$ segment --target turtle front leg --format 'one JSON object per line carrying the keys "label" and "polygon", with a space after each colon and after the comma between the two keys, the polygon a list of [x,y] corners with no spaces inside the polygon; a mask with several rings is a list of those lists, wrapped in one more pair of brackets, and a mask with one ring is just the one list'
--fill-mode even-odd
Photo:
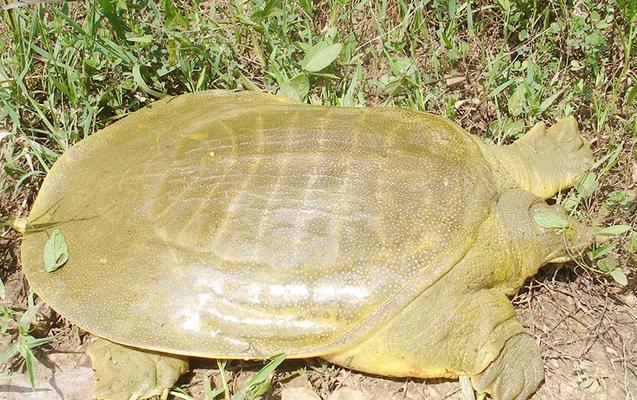
{"label": "turtle front leg", "polygon": [[167,398],[169,391],[182,374],[188,370],[188,362],[186,358],[178,356],[136,349],[98,338],[87,347],[87,351],[92,363],[96,388],[95,398],[102,400],[131,400],[144,399],[154,396],[159,396],[163,399]]}
{"label": "turtle front leg", "polygon": [[525,400],[537,389],[543,378],[543,367],[538,347],[517,320],[512,305],[504,294],[494,289],[488,289],[462,294],[455,293],[443,284],[448,282],[440,282],[437,288],[432,288],[413,302],[388,324],[362,343],[342,351],[324,356],[328,360],[345,367],[369,373],[388,376],[425,378],[438,377],[455,378],[462,375],[469,375],[476,391],[490,393],[495,400]]}
{"label": "turtle front leg", "polygon": [[551,197],[561,190],[574,186],[592,163],[593,159],[591,149],[579,132],[576,120],[571,116],[562,119],[551,127],[547,129],[543,123],[538,123],[525,135],[511,145],[505,146],[491,146],[480,143],[483,153],[496,171],[496,176],[502,180],[501,184],[508,188],[519,188],[530,192],[542,198],[546,199]]}

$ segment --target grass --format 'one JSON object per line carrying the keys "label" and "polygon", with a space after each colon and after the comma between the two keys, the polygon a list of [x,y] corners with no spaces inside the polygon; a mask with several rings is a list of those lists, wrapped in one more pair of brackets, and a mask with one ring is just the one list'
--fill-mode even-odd
{"label": "grass", "polygon": [[[270,376],[275,370],[285,359],[285,355],[278,355],[265,365],[244,384],[242,388],[230,395],[229,383],[225,371],[227,361],[223,360],[217,360],[217,365],[220,377],[220,387],[213,389],[211,386],[210,380],[207,375],[204,376],[202,384],[203,388],[203,396],[202,400],[214,400],[218,398],[225,400],[255,400],[266,394],[270,388],[271,383]],[[198,400],[180,388],[175,388],[171,393],[174,397],[186,400]]]}
{"label": "grass", "polygon": [[1,208],[0,298],[13,310],[31,310],[23,294],[13,293],[1,283],[18,273],[15,249],[18,243],[8,227],[9,219],[26,214],[42,180],[57,157],[77,141],[163,96],[214,88],[256,90],[276,93],[309,103],[342,106],[396,106],[442,114],[491,143],[511,143],[537,121],[552,122],[564,115],[576,115],[585,136],[592,142],[598,162],[577,188],[555,199],[584,221],[601,226],[618,226],[611,241],[586,253],[581,264],[598,275],[602,284],[634,287],[637,244],[635,205],[637,173],[635,142],[637,135],[637,83],[635,47],[637,32],[637,1],[548,1],[532,0],[462,1],[450,0],[408,1],[367,0],[283,1],[155,1],[89,0],[18,7],[0,12],[0,186]]}
{"label": "grass", "polygon": [[33,349],[54,340],[55,336],[36,338],[30,334],[32,325],[39,309],[44,303],[34,304],[33,296],[29,296],[29,306],[25,313],[21,313],[6,306],[2,306],[2,316],[0,320],[0,334],[5,335],[13,335],[14,339],[0,354],[0,365],[2,365],[19,355],[24,362],[25,368],[32,388],[35,388],[35,377],[34,366],[36,359],[33,353]]}

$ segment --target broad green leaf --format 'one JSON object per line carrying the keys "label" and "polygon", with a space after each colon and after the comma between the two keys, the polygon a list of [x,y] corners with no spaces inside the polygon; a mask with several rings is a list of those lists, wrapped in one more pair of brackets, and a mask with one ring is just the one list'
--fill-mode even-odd
{"label": "broad green leaf", "polygon": [[400,77],[396,77],[388,74],[384,74],[384,75],[380,77],[378,81],[382,86],[385,91],[389,94],[392,94],[398,90],[402,87],[403,79]]}
{"label": "broad green leaf", "polygon": [[504,124],[503,129],[507,136],[516,137],[520,136],[524,133],[525,125],[523,120],[514,120],[507,118]]}
{"label": "broad green leaf", "polygon": [[457,9],[457,5],[455,0],[448,0],[448,9],[449,17],[452,19],[456,17]]}
{"label": "broad green leaf", "polygon": [[67,244],[61,232],[57,229],[52,232],[52,233],[45,245],[43,258],[44,262],[44,267],[47,272],[53,272],[64,265],[68,260],[69,256]]}
{"label": "broad green leaf", "polygon": [[116,13],[115,9],[112,2],[108,0],[98,0],[97,2],[99,6],[98,8],[101,13],[105,16],[115,32],[118,39],[125,40],[125,34],[127,27],[122,26],[122,21]]}
{"label": "broad green leaf", "polygon": [[615,225],[613,226],[607,227],[597,232],[597,235],[608,236],[614,236],[622,234],[630,230],[631,230],[631,226],[627,225]]}
{"label": "broad green leaf", "polygon": [[185,28],[188,28],[189,23],[187,18],[180,14],[177,8],[174,4],[172,0],[163,0],[162,2],[165,10],[165,14],[166,24],[169,26],[175,24],[180,25]]}
{"label": "broad green leaf", "polygon": [[611,277],[619,284],[623,286],[627,286],[628,282],[627,278],[623,271],[619,268],[616,268],[610,272]]}
{"label": "broad green leaf", "polygon": [[576,71],[578,71],[586,67],[576,60],[571,60],[570,64],[571,68],[571,70]]}
{"label": "broad green leaf", "polygon": [[310,84],[309,79],[307,75],[303,73],[300,73],[288,81],[289,85],[294,89],[301,99],[306,97],[310,89]]}
{"label": "broad green leaf", "polygon": [[268,0],[265,5],[263,9],[254,13],[251,17],[255,20],[257,21],[261,21],[269,17],[277,6],[281,3],[281,0]]}
{"label": "broad green leaf", "polygon": [[567,228],[569,225],[567,221],[559,216],[550,212],[546,211],[539,211],[534,214],[533,218],[536,223],[542,227],[548,229],[562,228]]}
{"label": "broad green leaf", "polygon": [[302,99],[301,98],[294,88],[288,83],[283,83],[285,84],[280,85],[278,92],[277,90],[277,95],[281,96],[286,97],[293,100],[299,101]]}
{"label": "broad green leaf", "polygon": [[288,81],[281,84],[277,94],[299,101],[303,99],[308,94],[310,85],[308,77],[303,73],[296,76]]}
{"label": "broad green leaf", "polygon": [[412,59],[404,57],[398,57],[390,59],[390,67],[394,76],[399,77],[413,77],[417,71],[416,62]]}
{"label": "broad green leaf", "polygon": [[617,268],[618,264],[618,263],[615,257],[611,254],[607,254],[605,258],[601,259],[596,262],[597,267],[604,272],[610,272]]}
{"label": "broad green leaf", "polygon": [[318,72],[327,67],[335,61],[339,55],[343,46],[341,43],[336,43],[329,45],[325,42],[319,42],[308,50],[304,58],[301,62],[302,69],[309,72]]}

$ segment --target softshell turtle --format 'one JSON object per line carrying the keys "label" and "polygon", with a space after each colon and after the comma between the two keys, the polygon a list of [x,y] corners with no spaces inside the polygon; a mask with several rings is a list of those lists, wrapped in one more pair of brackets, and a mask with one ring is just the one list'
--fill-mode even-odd
{"label": "softshell turtle", "polygon": [[[548,129],[541,122],[510,146],[487,145],[448,120],[426,113],[387,108],[336,108],[295,103],[277,96],[251,92],[206,91],[160,100],[79,142],[62,155],[47,175],[31,211],[22,245],[22,262],[26,276],[37,294],[58,312],[82,328],[106,340],[89,348],[97,375],[99,397],[124,398],[149,395],[170,387],[187,366],[178,355],[216,358],[263,359],[282,353],[291,358],[318,356],[351,369],[390,377],[470,377],[473,388],[502,400],[529,398],[544,377],[538,346],[516,318],[509,297],[544,264],[563,260],[592,241],[592,231],[544,200],[577,182],[592,160],[591,150],[581,137],[573,117],[564,118]],[[43,252],[48,239],[56,228],[65,237],[69,250],[68,263],[51,274],[43,269]],[[568,222],[568,229],[550,229],[536,224],[537,214],[554,215]]]}

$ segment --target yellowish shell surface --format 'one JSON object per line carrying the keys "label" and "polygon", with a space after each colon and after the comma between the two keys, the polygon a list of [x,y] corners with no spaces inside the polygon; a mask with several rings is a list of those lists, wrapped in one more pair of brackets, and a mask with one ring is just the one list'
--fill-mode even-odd
{"label": "yellowish shell surface", "polygon": [[[490,170],[473,139],[456,125],[433,115],[396,109],[323,107],[292,103],[272,95],[211,91],[165,99],[131,115],[73,146],[56,162],[44,182],[29,217],[30,226],[21,245],[24,270],[35,291],[57,311],[86,330],[110,340],[142,348],[202,357],[261,358],[282,352],[293,358],[329,353],[361,341],[392,318],[456,264],[471,247],[478,225],[490,213],[496,194]],[[54,229],[59,229],[69,246],[69,262],[53,273],[44,272],[43,257],[44,245]]]}

